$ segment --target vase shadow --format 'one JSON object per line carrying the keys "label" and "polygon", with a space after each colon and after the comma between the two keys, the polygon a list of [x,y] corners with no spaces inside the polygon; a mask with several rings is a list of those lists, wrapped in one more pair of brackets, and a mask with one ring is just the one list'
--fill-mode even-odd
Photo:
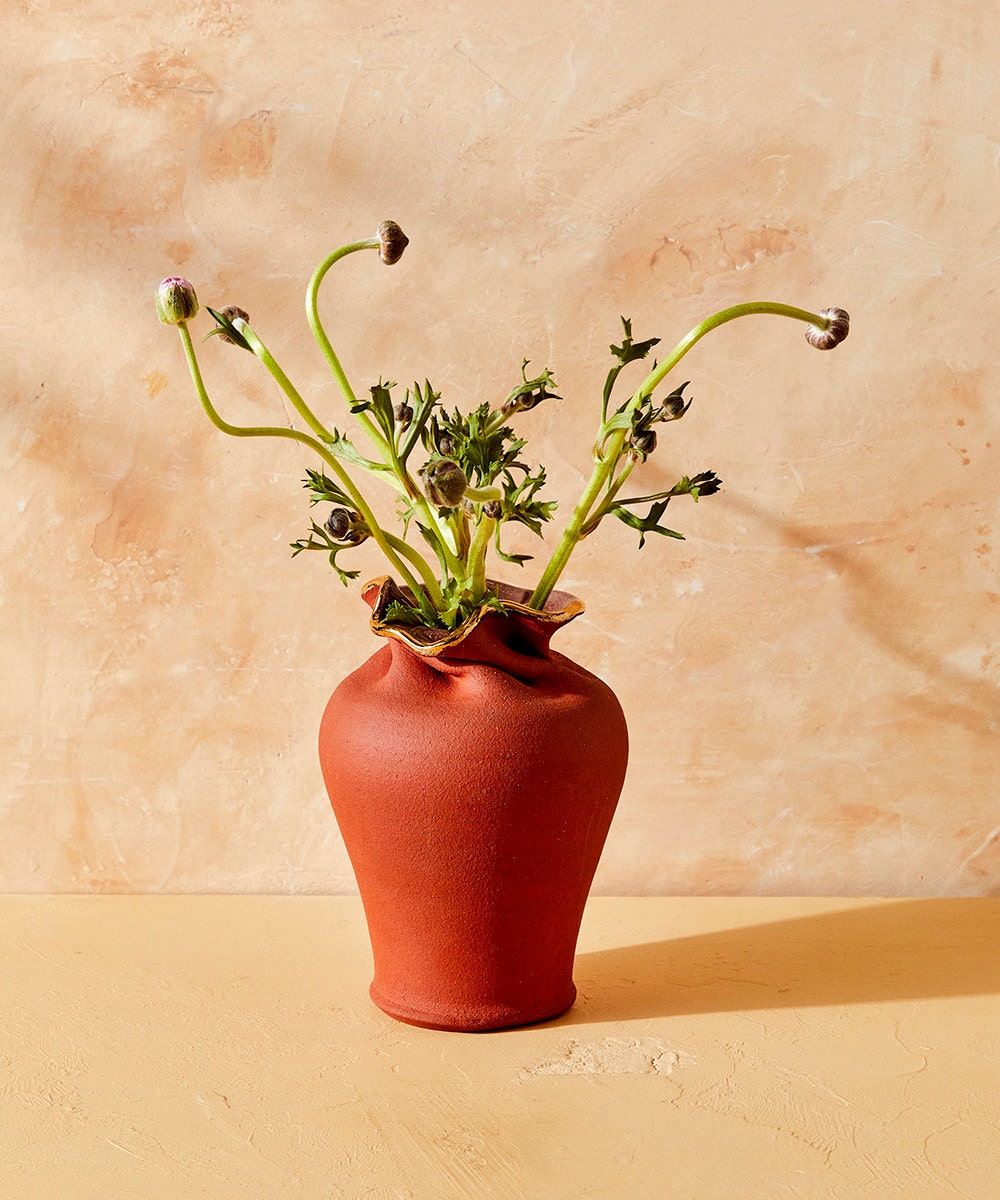
{"label": "vase shadow", "polygon": [[576,958],[577,1006],[560,1020],[568,1025],[690,1014],[873,1003],[952,996],[1000,994],[1000,900],[920,899],[879,903],[766,923],[583,953]]}

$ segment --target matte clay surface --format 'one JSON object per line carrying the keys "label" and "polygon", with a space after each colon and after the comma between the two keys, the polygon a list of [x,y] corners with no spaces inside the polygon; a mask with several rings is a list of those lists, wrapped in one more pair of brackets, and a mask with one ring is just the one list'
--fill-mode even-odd
{"label": "matte clay surface", "polygon": [[572,964],[579,923],[625,776],[629,741],[620,705],[606,684],[549,646],[555,622],[489,613],[441,653],[417,652],[394,637],[336,689],[326,709],[318,742],[324,778],[358,881],[374,949],[375,971],[371,994],[382,1009],[404,1020],[429,1027],[470,1030],[521,1025],[561,1013],[573,1003]]}
{"label": "matte clay surface", "polygon": [[[155,321],[153,292],[164,275],[188,275],[205,304],[241,304],[292,379],[332,424],[350,424],[303,318],[308,276],[326,252],[394,217],[412,240],[397,267],[360,255],[335,267],[320,298],[331,337],[359,393],[379,379],[431,381],[451,406],[504,398],[526,359],[554,371],[560,396],[518,419],[562,500],[577,495],[589,466],[601,390],[622,313],[668,348],[710,311],[755,297],[850,310],[852,335],[829,355],[808,349],[800,326],[765,317],[730,324],[696,347],[676,373],[695,402],[634,481],[651,493],[690,471],[717,470],[725,492],[669,511],[687,541],[648,540],[616,524],[587,538],[560,584],[588,605],[558,646],[613,687],[629,718],[633,762],[595,886],[606,893],[988,894],[1000,888],[997,745],[1000,704],[1000,359],[996,352],[1000,14],[995,0],[845,0],[837,5],[656,0],[267,1],[25,0],[4,5],[0,81],[5,130],[0,192],[2,347],[0,609],[0,891],[346,891],[355,885],[316,767],[315,732],[332,688],[375,650],[363,603],[340,586],[320,554],[289,560],[288,544],[308,530],[304,449],[227,441],[199,411],[176,336]],[[281,393],[249,357],[212,339],[201,351],[207,381],[224,417],[249,423],[287,421]],[[368,545],[353,560],[365,579],[385,571]],[[507,548],[539,554],[529,533]]]}
{"label": "matte clay surface", "polygon": [[258,1200],[663,1200],[984,1200],[995,1195],[1000,1163],[1000,964],[1000,901],[597,899],[587,908],[577,965],[578,1006],[553,1024],[495,1034],[440,1033],[401,1025],[380,1013],[365,996],[371,965],[360,902],[353,898],[38,897],[0,899],[0,1196],[22,1199]]}

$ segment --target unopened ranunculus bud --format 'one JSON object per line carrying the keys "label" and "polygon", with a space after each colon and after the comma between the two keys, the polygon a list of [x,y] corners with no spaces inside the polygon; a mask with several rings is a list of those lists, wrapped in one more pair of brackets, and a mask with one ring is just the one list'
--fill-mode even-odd
{"label": "unopened ranunculus bud", "polygon": [[420,474],[423,478],[425,491],[428,497],[435,506],[443,508],[455,508],[461,503],[467,486],[467,478],[458,463],[448,458],[436,458],[428,461],[420,470]]}
{"label": "unopened ranunculus bud", "polygon": [[828,350],[837,346],[848,336],[850,320],[849,315],[845,310],[837,308],[829,308],[820,311],[818,315],[829,321],[825,330],[815,325],[810,325],[804,336],[812,347],[822,350]]}
{"label": "unopened ranunculus bud", "polygon": [[630,444],[637,453],[644,458],[654,451],[657,443],[657,435],[654,430],[650,429],[638,433],[634,433],[630,439]]}
{"label": "unopened ranunculus bud", "polygon": [[[235,305],[227,305],[220,310],[220,314],[226,318],[231,322],[238,318],[248,323],[250,318],[247,312],[241,308]],[[238,344],[229,335],[224,328],[219,328],[218,335],[220,340],[232,344]]]}
{"label": "unopened ranunculus bud", "polygon": [[686,401],[679,395],[671,395],[665,399],[662,408],[663,415],[660,419],[665,422],[676,420],[681,418],[686,412],[691,403],[690,400]]}
{"label": "unopened ranunculus bud", "polygon": [[181,325],[192,319],[198,312],[199,305],[193,285],[187,280],[181,277],[168,277],[159,284],[156,295],[156,310],[161,322],[173,325]]}
{"label": "unopened ranunculus bud", "polygon": [[380,242],[379,256],[382,262],[388,265],[394,264],[401,258],[409,240],[395,221],[387,220],[380,224],[377,232]]}
{"label": "unopened ranunculus bud", "polygon": [[325,523],[325,528],[333,541],[348,545],[360,544],[370,536],[370,531],[360,515],[348,509],[340,507],[332,510]]}
{"label": "unopened ranunculus bud", "polygon": [[503,506],[501,501],[497,500],[492,500],[486,502],[483,506],[483,515],[493,520],[498,520],[502,517],[503,511]]}
{"label": "unopened ranunculus bud", "polygon": [[401,431],[405,431],[411,423],[413,415],[413,410],[411,406],[404,402],[400,402],[393,408],[395,423]]}

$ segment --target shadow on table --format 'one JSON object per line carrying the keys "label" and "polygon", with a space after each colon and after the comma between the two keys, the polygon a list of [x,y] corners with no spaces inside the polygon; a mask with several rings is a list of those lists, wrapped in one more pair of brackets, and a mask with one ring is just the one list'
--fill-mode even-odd
{"label": "shadow on table", "polygon": [[577,956],[575,974],[579,995],[577,1006],[563,1019],[568,1024],[649,1018],[670,1015],[851,1004],[1000,993],[1000,902],[959,900],[908,900],[820,913],[797,918],[585,953]]}

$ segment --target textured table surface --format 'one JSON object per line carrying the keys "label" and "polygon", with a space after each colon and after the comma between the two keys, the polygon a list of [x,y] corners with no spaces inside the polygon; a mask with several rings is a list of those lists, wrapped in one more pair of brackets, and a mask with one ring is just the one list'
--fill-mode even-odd
{"label": "textured table surface", "polygon": [[995,1196],[1000,1165],[1000,900],[592,899],[581,936],[576,976],[581,998],[569,1015],[543,1026],[491,1034],[447,1034],[398,1025],[367,1001],[370,959],[360,902],[352,897],[0,897],[0,1197],[182,1200],[203,1197],[418,1200],[481,1198],[687,1198],[929,1198]]}

